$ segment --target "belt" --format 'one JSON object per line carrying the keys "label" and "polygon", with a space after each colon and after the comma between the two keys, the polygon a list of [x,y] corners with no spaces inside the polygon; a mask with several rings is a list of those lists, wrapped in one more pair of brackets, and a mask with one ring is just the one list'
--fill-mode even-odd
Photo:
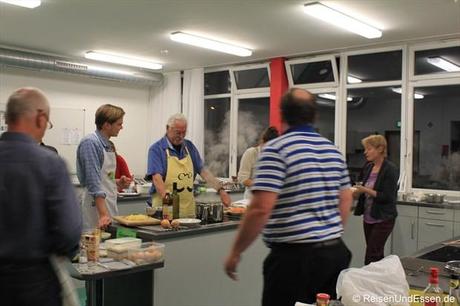
{"label": "belt", "polygon": [[270,243],[269,242],[268,247],[274,249],[282,248],[289,249],[301,249],[314,248],[312,249],[327,247],[334,246],[342,243],[342,242],[341,238],[336,238],[334,239],[324,241],[308,243]]}

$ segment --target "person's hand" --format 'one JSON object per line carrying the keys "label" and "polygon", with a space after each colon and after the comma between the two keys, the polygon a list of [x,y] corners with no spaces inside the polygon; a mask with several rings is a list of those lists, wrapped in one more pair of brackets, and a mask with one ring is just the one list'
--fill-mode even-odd
{"label": "person's hand", "polygon": [[224,265],[224,269],[228,277],[229,276],[232,280],[237,281],[238,279],[236,269],[240,260],[240,255],[236,253],[232,252],[230,254],[225,261]]}
{"label": "person's hand", "polygon": [[358,195],[366,192],[366,187],[365,187],[362,185],[356,185],[352,187],[355,188],[355,192],[354,193],[358,194]]}
{"label": "person's hand", "polygon": [[127,176],[122,175],[118,181],[118,187],[122,188],[120,189],[125,189],[129,187],[132,181],[133,180],[129,177],[125,177]]}
{"label": "person's hand", "polygon": [[219,193],[220,197],[223,204],[227,207],[229,207],[231,203],[231,199],[229,195],[225,190],[221,189],[220,188]]}
{"label": "person's hand", "polygon": [[110,215],[104,215],[106,214],[99,216],[98,223],[98,228],[102,229],[106,229],[112,222]]}

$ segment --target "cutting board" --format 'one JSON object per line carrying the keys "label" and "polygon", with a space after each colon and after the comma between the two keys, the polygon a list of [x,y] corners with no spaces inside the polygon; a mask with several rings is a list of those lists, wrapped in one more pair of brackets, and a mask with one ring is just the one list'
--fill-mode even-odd
{"label": "cutting board", "polygon": [[157,219],[150,217],[144,220],[128,220],[127,221],[126,216],[114,216],[113,219],[117,221],[121,224],[128,226],[138,226],[153,225],[157,225],[161,223],[161,221]]}

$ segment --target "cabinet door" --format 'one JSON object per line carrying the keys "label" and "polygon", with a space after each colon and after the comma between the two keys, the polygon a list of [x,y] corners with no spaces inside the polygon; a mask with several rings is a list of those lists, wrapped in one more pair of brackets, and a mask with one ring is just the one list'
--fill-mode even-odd
{"label": "cabinet door", "polygon": [[454,225],[454,237],[458,237],[459,240],[460,238],[460,224],[459,222],[455,222]]}
{"label": "cabinet door", "polygon": [[344,229],[344,234],[343,232],[342,238],[345,243],[352,253],[352,260],[349,267],[360,267],[364,266],[365,249],[366,247],[363,226],[363,221],[362,216],[349,215],[347,224]]}
{"label": "cabinet door", "polygon": [[454,230],[453,227],[454,223],[450,221],[437,220],[431,219],[425,219],[419,218],[419,231],[418,248],[421,249],[425,247],[433,245],[452,238]]}
{"label": "cabinet door", "polygon": [[413,254],[417,251],[417,242],[418,230],[417,219],[416,217],[398,216],[396,219],[395,225],[392,236],[393,254],[397,255],[400,257],[409,256]]}

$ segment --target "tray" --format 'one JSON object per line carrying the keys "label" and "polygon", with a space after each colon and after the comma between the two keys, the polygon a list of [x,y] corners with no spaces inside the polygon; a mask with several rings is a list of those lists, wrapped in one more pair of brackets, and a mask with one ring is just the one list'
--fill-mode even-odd
{"label": "tray", "polygon": [[141,195],[140,193],[136,192],[121,192],[117,193],[117,196],[120,197],[136,197]]}
{"label": "tray", "polygon": [[128,226],[134,226],[153,225],[157,225],[161,223],[161,221],[157,219],[150,217],[149,217],[145,220],[127,220],[126,217],[128,216],[114,216],[113,219],[117,221],[121,224]]}

